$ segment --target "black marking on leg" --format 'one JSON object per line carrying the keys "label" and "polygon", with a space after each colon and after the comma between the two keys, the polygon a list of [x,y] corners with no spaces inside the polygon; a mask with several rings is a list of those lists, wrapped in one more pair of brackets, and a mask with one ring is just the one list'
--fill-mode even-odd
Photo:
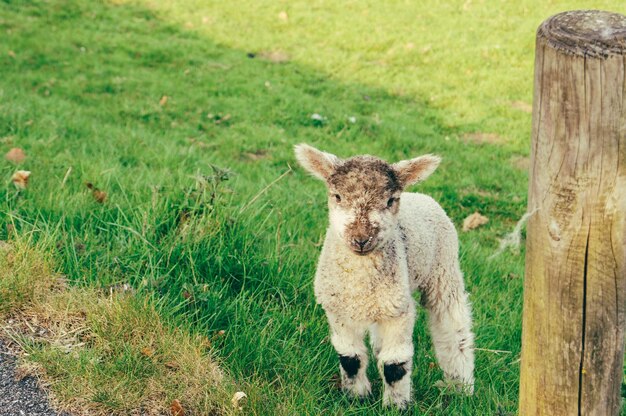
{"label": "black marking on leg", "polygon": [[459,351],[462,353],[464,353],[467,346],[467,340],[466,338],[462,338],[459,343]]}
{"label": "black marking on leg", "polygon": [[355,377],[360,367],[360,361],[358,356],[348,356],[340,355],[339,358],[341,365],[345,371],[348,377],[351,378]]}
{"label": "black marking on leg", "polygon": [[396,363],[384,364],[384,377],[386,381],[389,385],[393,385],[393,384],[401,379],[406,375],[407,371],[405,367],[406,362],[401,363]]}

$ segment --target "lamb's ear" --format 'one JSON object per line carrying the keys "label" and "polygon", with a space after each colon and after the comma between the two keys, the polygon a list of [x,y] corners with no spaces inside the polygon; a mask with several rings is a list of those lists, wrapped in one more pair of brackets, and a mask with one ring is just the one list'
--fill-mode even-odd
{"label": "lamb's ear", "polygon": [[397,174],[402,186],[405,187],[424,180],[431,175],[438,166],[441,160],[437,155],[424,155],[413,159],[400,161],[392,165]]}
{"label": "lamb's ear", "polygon": [[329,153],[323,152],[311,146],[302,143],[295,146],[295,154],[298,161],[305,169],[315,176],[325,181],[327,180],[341,162],[341,159],[334,155]]}

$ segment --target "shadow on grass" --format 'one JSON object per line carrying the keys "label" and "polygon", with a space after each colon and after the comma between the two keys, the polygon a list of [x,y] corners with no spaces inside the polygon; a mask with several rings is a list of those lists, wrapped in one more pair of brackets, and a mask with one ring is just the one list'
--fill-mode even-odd
{"label": "shadow on grass", "polygon": [[[525,176],[508,163],[512,151],[504,146],[467,144],[459,140],[457,132],[442,125],[440,114],[425,104],[359,85],[334,82],[325,75],[292,63],[277,63],[246,51],[232,50],[158,20],[150,11],[135,7],[109,5],[98,1],[0,1],[0,31],[5,34],[0,62],[0,136],[3,148],[22,147],[28,159],[20,167],[34,172],[28,190],[16,192],[8,180],[16,167],[5,162],[0,169],[8,184],[0,190],[0,239],[10,238],[10,232],[51,234],[56,240],[62,271],[74,282],[105,287],[125,283],[154,294],[171,312],[184,314],[208,335],[234,375],[254,391],[249,406],[260,414],[337,412],[347,406],[326,394],[337,365],[321,310],[314,305],[311,278],[325,223],[324,189],[297,169],[280,181],[268,186],[294,163],[292,145],[304,140],[344,156],[370,152],[393,160],[428,152],[444,155],[442,168],[422,189],[439,199],[457,223],[476,210],[490,214],[491,230],[462,239],[470,255],[464,266],[480,277],[468,284],[478,292],[474,300],[478,340],[514,352],[506,357],[479,357],[479,379],[476,398],[446,398],[430,386],[442,375],[436,368],[423,318],[416,328],[416,368],[429,370],[413,375],[418,390],[416,412],[448,412],[493,413],[500,405],[513,410],[516,400],[518,371],[514,362],[519,348],[521,283],[498,279],[510,269],[520,270],[521,259],[484,265],[483,242],[495,247],[497,234],[508,228],[525,211]],[[107,193],[107,202],[100,204],[84,184],[90,182]],[[227,180],[216,182],[212,164],[233,171]],[[358,404],[349,404],[347,413],[364,411]],[[494,314],[487,305],[502,304],[504,309]]]}

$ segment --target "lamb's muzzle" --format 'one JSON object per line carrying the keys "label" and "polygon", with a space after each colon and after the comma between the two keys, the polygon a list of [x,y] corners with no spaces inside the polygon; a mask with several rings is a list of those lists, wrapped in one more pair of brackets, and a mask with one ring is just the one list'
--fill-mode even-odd
{"label": "lamb's muzzle", "polygon": [[470,307],[458,260],[458,238],[453,225],[441,207],[430,197],[416,193],[402,193],[404,187],[425,180],[436,168],[441,160],[437,156],[426,155],[392,164],[371,156],[358,156],[345,160],[301,143],[295,149],[297,159],[304,168],[327,184],[328,189],[329,225],[319,261],[315,279],[315,293],[317,301],[325,310],[331,330],[331,341],[339,355],[343,389],[356,396],[362,397],[370,393],[371,389],[366,373],[368,354],[364,341],[365,335],[369,331],[372,347],[384,385],[383,402],[405,408],[410,401],[410,392],[413,349],[412,336],[415,317],[415,302],[411,295],[416,290],[421,290],[423,302],[429,313],[429,323],[437,358],[447,380],[470,394],[473,390],[474,357]]}

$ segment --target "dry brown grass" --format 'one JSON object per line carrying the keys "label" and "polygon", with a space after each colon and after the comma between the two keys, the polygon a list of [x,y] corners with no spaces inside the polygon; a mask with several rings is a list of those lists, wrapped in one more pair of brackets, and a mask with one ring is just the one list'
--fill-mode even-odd
{"label": "dry brown grass", "polygon": [[208,339],[184,329],[177,329],[173,323],[164,320],[151,299],[130,293],[105,293],[91,288],[64,287],[62,278],[53,272],[50,260],[43,251],[24,244],[5,244],[0,254],[0,293],[4,315],[1,334],[10,337],[24,352],[20,362],[20,374],[35,374],[50,391],[57,407],[79,415],[156,415],[171,414],[172,401],[178,400],[187,415],[202,414],[226,414],[235,411],[230,403],[230,397],[234,390],[210,353]]}

